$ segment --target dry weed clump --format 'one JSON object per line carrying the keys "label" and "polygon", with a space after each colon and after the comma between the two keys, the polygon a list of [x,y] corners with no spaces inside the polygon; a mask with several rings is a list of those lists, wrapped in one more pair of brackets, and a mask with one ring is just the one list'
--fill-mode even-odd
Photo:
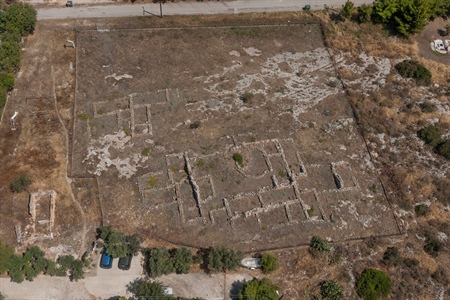
{"label": "dry weed clump", "polygon": [[391,59],[395,59],[407,57],[414,57],[418,56],[419,51],[417,43],[412,43],[403,41],[392,37],[380,39],[380,37],[366,36],[363,41],[364,49],[367,54],[371,56],[386,57]]}
{"label": "dry weed clump", "polygon": [[418,61],[428,69],[432,74],[432,82],[440,85],[444,85],[448,86],[449,85],[450,75],[449,77],[450,71],[450,65],[446,65],[427,59],[422,58],[418,58]]}
{"label": "dry weed clump", "polygon": [[359,76],[360,75],[347,68],[343,67],[342,67],[338,69],[339,75],[340,73],[341,78],[349,80],[354,80],[358,78]]}

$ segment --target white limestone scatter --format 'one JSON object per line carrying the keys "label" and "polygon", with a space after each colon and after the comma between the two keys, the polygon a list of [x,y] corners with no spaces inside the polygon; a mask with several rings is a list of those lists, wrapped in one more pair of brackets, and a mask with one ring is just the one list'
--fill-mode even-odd
{"label": "white limestone scatter", "polygon": [[259,56],[261,55],[261,51],[259,49],[252,47],[248,47],[250,48],[243,48],[244,51],[250,56]]}
{"label": "white limestone scatter", "polygon": [[[128,179],[136,173],[138,167],[149,158],[135,153],[131,155],[126,154],[134,145],[130,143],[131,137],[127,136],[125,132],[121,131],[116,133],[107,135],[97,140],[93,140],[87,150],[88,153],[86,157],[83,161],[96,166],[95,170],[89,172],[97,176],[101,175],[102,172],[107,170],[110,167],[115,167],[119,173],[119,178],[124,177]],[[111,154],[111,152],[115,153],[116,157]]]}
{"label": "white limestone scatter", "polygon": [[111,75],[105,76],[105,80],[109,78],[112,78],[118,81],[120,81],[120,80],[125,78],[126,79],[132,79],[133,77],[133,76],[128,74],[118,75],[115,73],[114,73]]}

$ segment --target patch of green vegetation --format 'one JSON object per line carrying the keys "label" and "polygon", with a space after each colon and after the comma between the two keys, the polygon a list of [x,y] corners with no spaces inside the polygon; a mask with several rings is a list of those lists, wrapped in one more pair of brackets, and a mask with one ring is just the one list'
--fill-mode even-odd
{"label": "patch of green vegetation", "polygon": [[447,139],[447,140],[439,144],[436,148],[437,153],[442,156],[448,160],[450,160],[450,139]]}
{"label": "patch of green vegetation", "polygon": [[262,270],[264,274],[268,274],[274,271],[278,268],[278,257],[275,255],[268,253],[262,253],[260,259],[261,270]]}
{"label": "patch of green vegetation", "polygon": [[170,169],[173,173],[174,171],[174,173],[179,171],[179,169],[175,167],[170,168]]}
{"label": "patch of green vegetation", "polygon": [[321,294],[323,298],[323,299],[338,300],[342,299],[343,297],[343,289],[341,285],[338,282],[334,281],[326,281],[321,283]]}
{"label": "patch of green vegetation", "polygon": [[441,141],[441,134],[438,128],[433,125],[428,126],[421,129],[417,132],[418,137],[424,141],[427,144],[431,145],[432,147],[436,147]]}
{"label": "patch of green vegetation", "polygon": [[280,299],[280,294],[282,293],[280,287],[273,283],[267,278],[263,278],[259,279],[256,278],[250,281],[245,281],[242,287],[243,288],[239,291],[238,298],[240,300],[276,300]]}
{"label": "patch of green vegetation", "polygon": [[189,125],[190,129],[197,129],[201,127],[201,122],[198,120],[194,122]]}
{"label": "patch of green vegetation", "polygon": [[311,217],[313,215],[314,211],[314,207],[312,206],[308,209],[307,210],[308,216]]}
{"label": "patch of green vegetation", "polygon": [[251,115],[244,115],[244,119],[248,120],[249,119],[251,118]]}
{"label": "patch of green vegetation", "polygon": [[311,239],[310,244],[310,252],[329,252],[332,250],[332,246],[327,242],[323,239],[317,236],[313,236]]}
{"label": "patch of green vegetation", "polygon": [[280,177],[284,177],[288,174],[284,171],[286,170],[280,170],[278,173],[278,174]]}
{"label": "patch of green vegetation", "polygon": [[377,191],[377,187],[375,183],[373,184],[370,186],[369,185],[369,190],[373,193],[375,194]]}
{"label": "patch of green vegetation", "polygon": [[435,111],[436,111],[436,106],[433,104],[428,102],[424,102],[419,105],[422,111],[422,112],[427,113],[431,113]]}
{"label": "patch of green vegetation", "polygon": [[358,295],[362,298],[366,300],[376,300],[382,297],[387,297],[390,293],[392,288],[392,284],[391,280],[388,275],[384,272],[379,270],[367,268],[362,272],[361,276],[357,279],[356,286],[356,290]]}
{"label": "patch of green vegetation", "polygon": [[78,113],[77,116],[79,119],[86,121],[90,119],[91,118],[89,114],[83,113]]}
{"label": "patch of green vegetation", "polygon": [[240,96],[240,100],[244,103],[248,103],[254,96],[254,94],[250,92],[246,92]]}
{"label": "patch of green vegetation", "polygon": [[234,161],[240,165],[242,168],[243,164],[243,156],[239,153],[234,153],[232,157]]}
{"label": "patch of green vegetation", "polygon": [[144,156],[148,156],[150,152],[150,148],[146,147],[142,150],[141,155]]}
{"label": "patch of green vegetation", "polygon": [[430,71],[418,62],[414,60],[405,60],[395,65],[395,68],[399,74],[403,77],[416,79],[417,83],[427,85],[431,84],[432,75]]}
{"label": "patch of green vegetation", "polygon": [[239,251],[235,251],[223,246],[217,247],[210,247],[207,251],[206,259],[207,263],[207,270],[211,272],[223,272],[235,270],[239,266],[241,261],[243,257],[243,253]]}
{"label": "patch of green vegetation", "polygon": [[203,167],[205,164],[205,163],[204,159],[199,159],[197,162],[197,166],[199,167]]}
{"label": "patch of green vegetation", "polygon": [[424,251],[433,257],[437,257],[439,253],[443,248],[444,245],[441,242],[435,238],[431,236],[427,236],[424,247]]}
{"label": "patch of green vegetation", "polygon": [[148,181],[147,189],[148,188],[150,189],[153,188],[157,181],[158,180],[154,177],[150,177]]}
{"label": "patch of green vegetation", "polygon": [[132,134],[131,130],[127,128],[123,128],[123,130],[126,135],[127,136],[131,137],[132,135]]}
{"label": "patch of green vegetation", "polygon": [[13,178],[10,184],[10,190],[15,193],[21,192],[26,190],[26,189],[32,182],[31,178],[26,174],[19,174]]}
{"label": "patch of green vegetation", "polygon": [[424,204],[419,204],[415,206],[414,209],[417,216],[427,216],[430,212],[431,211],[430,207]]}

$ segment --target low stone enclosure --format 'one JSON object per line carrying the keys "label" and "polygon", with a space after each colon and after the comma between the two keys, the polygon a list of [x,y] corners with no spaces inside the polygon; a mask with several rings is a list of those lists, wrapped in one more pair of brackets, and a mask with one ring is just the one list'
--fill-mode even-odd
{"label": "low stone enclosure", "polygon": [[[77,39],[77,85],[71,159],[71,176],[75,178],[97,177],[103,223],[140,231],[174,243],[198,246],[231,244],[243,249],[267,249],[307,244],[312,235],[319,235],[332,240],[347,240],[371,236],[398,234],[398,227],[364,142],[353,119],[353,114],[335,69],[335,64],[345,65],[345,57],[333,57],[324,45],[320,24],[301,24],[286,27],[278,26],[92,31],[79,31]],[[380,78],[389,73],[390,65],[382,69],[372,68],[371,78]],[[363,75],[361,84],[369,90],[379,87]],[[241,160],[234,158],[239,153]]]}
{"label": "low stone enclosure", "polygon": [[56,198],[57,194],[54,190],[48,190],[44,191],[40,190],[38,192],[30,193],[29,200],[28,212],[30,216],[30,223],[25,228],[23,233],[20,225],[15,225],[15,230],[18,243],[27,243],[38,240],[53,238],[53,234],[52,230],[55,223]]}

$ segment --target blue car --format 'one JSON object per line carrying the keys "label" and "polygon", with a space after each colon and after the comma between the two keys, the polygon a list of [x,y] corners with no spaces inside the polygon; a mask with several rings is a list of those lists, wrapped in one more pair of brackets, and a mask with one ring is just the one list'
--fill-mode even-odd
{"label": "blue car", "polygon": [[111,256],[106,253],[106,249],[105,249],[102,254],[100,262],[100,267],[105,269],[109,269],[112,268],[113,260],[112,256]]}

